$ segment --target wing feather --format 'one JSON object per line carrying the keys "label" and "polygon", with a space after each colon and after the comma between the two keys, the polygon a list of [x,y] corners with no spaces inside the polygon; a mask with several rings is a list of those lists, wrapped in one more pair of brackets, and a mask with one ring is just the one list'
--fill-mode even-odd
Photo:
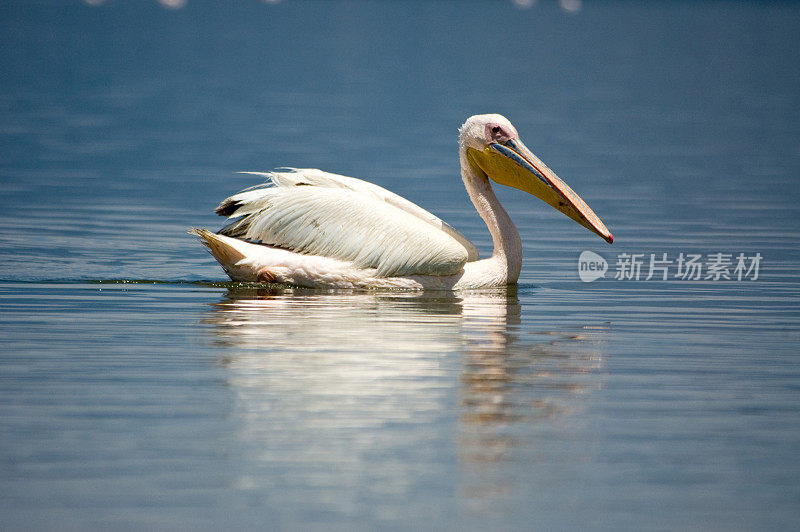
{"label": "wing feather", "polygon": [[342,188],[356,191],[383,201],[409,213],[445,232],[455,239],[467,249],[469,261],[478,260],[479,256],[478,252],[474,245],[450,225],[431,213],[412,202],[384,188],[369,182],[355,178],[331,173],[316,169],[283,168],[284,172],[241,172],[250,174],[262,176],[275,186],[286,187],[308,185],[329,188]]}
{"label": "wing feather", "polygon": [[269,183],[242,192],[224,200],[217,209],[217,213],[237,219],[221,230],[221,234],[285,248],[301,253],[326,256],[351,261],[362,268],[376,268],[378,276],[419,275],[447,275],[457,273],[477,252],[465,238],[435,216],[414,204],[378,186],[359,180],[315,170],[293,170],[262,174],[269,179]]}

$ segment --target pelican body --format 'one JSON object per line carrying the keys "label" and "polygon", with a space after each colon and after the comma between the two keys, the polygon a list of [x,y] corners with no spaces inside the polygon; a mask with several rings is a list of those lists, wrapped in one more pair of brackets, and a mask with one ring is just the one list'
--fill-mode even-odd
{"label": "pelican body", "polygon": [[517,282],[522,264],[522,243],[517,229],[492,190],[490,179],[536,196],[611,243],[614,237],[584,201],[522,143],[513,125],[500,114],[472,115],[459,129],[459,155],[462,179],[470,198],[491,233],[494,246],[492,257],[480,260],[476,248],[447,223],[413,203],[373,183],[312,169],[288,169],[279,172],[253,173],[265,177],[268,182],[226,198],[215,211],[232,220],[216,234],[204,229],[193,229],[233,281],[281,283],[307,287],[452,290],[500,287]]}

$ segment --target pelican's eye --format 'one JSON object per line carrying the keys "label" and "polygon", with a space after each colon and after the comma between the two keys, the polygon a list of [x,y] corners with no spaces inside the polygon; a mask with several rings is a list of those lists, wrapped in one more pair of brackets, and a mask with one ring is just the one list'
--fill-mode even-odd
{"label": "pelican's eye", "polygon": [[506,127],[500,124],[494,123],[488,123],[485,128],[485,135],[487,143],[497,143],[504,144],[511,139],[516,137],[516,131],[510,130]]}

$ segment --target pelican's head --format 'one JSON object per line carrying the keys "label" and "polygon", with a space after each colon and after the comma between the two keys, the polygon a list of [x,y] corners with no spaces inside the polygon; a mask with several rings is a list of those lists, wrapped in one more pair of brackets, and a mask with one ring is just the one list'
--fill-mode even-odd
{"label": "pelican's head", "polygon": [[473,115],[460,128],[460,142],[462,151],[473,170],[490,178],[497,183],[516,188],[536,196],[609,242],[613,243],[613,236],[598,217],[578,195],[523,144],[514,126],[503,116],[497,114]]}

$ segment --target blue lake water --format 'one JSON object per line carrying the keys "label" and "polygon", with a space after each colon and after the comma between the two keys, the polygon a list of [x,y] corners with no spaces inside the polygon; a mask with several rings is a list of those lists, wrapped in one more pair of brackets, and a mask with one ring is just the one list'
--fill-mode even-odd
{"label": "blue lake water", "polygon": [[[190,0],[177,10],[153,2],[14,1],[0,5],[0,482],[0,526],[5,529],[610,529],[793,529],[800,521],[800,68],[800,5],[795,3],[653,2],[240,2],[235,4]],[[590,204],[616,236],[612,247],[533,197],[508,189],[497,191],[523,236],[525,259],[518,288],[471,293],[343,293],[227,283],[223,271],[185,229],[222,226],[212,211],[219,200],[258,181],[234,172],[289,166],[315,167],[370,180],[416,202],[451,223],[488,255],[492,241],[460,185],[456,128],[471,114],[500,111],[514,123],[525,142]],[[600,254],[609,264],[605,278],[585,284],[578,277],[578,256],[584,249]],[[700,255],[700,280],[676,278],[680,255]],[[642,260],[639,278],[614,279],[628,255]],[[721,252],[731,279],[709,277],[709,263]],[[738,255],[760,258],[758,272],[734,272]],[[668,279],[649,266],[665,256]]]}

